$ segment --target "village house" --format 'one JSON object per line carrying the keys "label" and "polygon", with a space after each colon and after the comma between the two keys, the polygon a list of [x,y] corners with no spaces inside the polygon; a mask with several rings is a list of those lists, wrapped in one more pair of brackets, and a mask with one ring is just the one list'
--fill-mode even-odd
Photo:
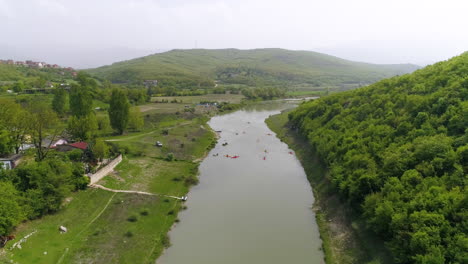
{"label": "village house", "polygon": [[76,149],[85,150],[88,148],[88,143],[86,142],[74,142],[76,143],[58,145],[55,148],[57,151],[66,152]]}
{"label": "village house", "polygon": [[59,139],[52,141],[49,139],[44,139],[42,142],[42,146],[45,148],[55,148],[60,145],[64,145],[69,143],[68,140],[62,138],[60,139]]}
{"label": "village house", "polygon": [[158,84],[158,80],[145,80],[144,83],[145,87],[147,88],[151,87],[159,85]]}
{"label": "village house", "polygon": [[20,162],[22,156],[19,154],[14,154],[16,155],[7,156],[9,157],[0,158],[0,167],[1,167],[8,170],[11,169],[15,168]]}

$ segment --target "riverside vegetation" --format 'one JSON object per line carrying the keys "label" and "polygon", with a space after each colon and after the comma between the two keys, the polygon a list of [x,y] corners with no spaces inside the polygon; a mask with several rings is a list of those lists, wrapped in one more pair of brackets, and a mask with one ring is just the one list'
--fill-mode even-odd
{"label": "riverside vegetation", "polygon": [[334,191],[339,193],[343,202],[353,209],[373,232],[384,240],[396,263],[465,263],[468,259],[468,212],[466,188],[468,165],[468,52],[447,61],[434,64],[411,74],[384,80],[364,88],[332,95],[303,104],[289,114],[289,125],[307,139],[308,145],[328,168],[327,179],[332,185]]}

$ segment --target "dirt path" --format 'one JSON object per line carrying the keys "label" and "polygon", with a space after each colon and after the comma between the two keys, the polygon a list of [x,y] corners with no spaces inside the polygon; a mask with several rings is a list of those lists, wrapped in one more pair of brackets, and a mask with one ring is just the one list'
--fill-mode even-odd
{"label": "dirt path", "polygon": [[119,139],[114,139],[104,140],[110,142],[121,141],[125,141],[127,140],[136,138],[144,136],[155,133],[157,131],[156,130],[146,133],[133,136],[123,138]]}
{"label": "dirt path", "polygon": [[183,200],[183,198],[181,197],[171,196],[169,195],[157,194],[146,192],[141,191],[125,190],[117,190],[108,188],[98,184],[90,184],[89,187],[102,189],[108,191],[116,193],[129,193],[154,196],[159,196],[177,199],[179,200]]}
{"label": "dirt path", "polygon": [[[136,135],[123,138],[116,139],[112,139],[104,140],[108,142],[126,141],[130,139],[134,139],[140,137],[152,134],[156,132],[157,132],[157,130],[153,130],[153,131],[147,133],[141,134]],[[190,124],[191,122],[187,121],[189,122],[183,122],[179,124],[172,126],[163,128],[166,129],[171,129],[180,126],[182,126]]]}

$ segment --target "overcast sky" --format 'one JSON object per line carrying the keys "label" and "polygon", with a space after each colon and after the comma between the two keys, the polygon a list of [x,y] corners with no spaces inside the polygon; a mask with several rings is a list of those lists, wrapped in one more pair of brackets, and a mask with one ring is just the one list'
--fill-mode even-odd
{"label": "overcast sky", "polygon": [[245,49],[275,47],[297,50],[310,50],[322,52],[348,59],[376,63],[415,63],[421,65],[447,59],[468,50],[468,1],[464,0],[289,0],[282,1],[268,0],[0,0],[0,58],[26,59],[30,58],[79,67],[91,67],[175,48],[189,49],[194,48],[236,48]]}

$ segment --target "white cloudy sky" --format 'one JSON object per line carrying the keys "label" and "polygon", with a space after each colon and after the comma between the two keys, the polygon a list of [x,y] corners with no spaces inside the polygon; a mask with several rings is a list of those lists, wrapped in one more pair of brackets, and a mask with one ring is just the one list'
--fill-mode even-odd
{"label": "white cloudy sky", "polygon": [[282,1],[268,0],[0,0],[0,58],[12,57],[18,59],[33,58],[80,67],[91,67],[123,59],[175,48],[237,48],[244,49],[274,47],[298,50],[311,50],[323,52],[349,59],[377,63],[408,63],[425,64],[446,59],[468,50],[468,1],[464,0],[289,0]]}

